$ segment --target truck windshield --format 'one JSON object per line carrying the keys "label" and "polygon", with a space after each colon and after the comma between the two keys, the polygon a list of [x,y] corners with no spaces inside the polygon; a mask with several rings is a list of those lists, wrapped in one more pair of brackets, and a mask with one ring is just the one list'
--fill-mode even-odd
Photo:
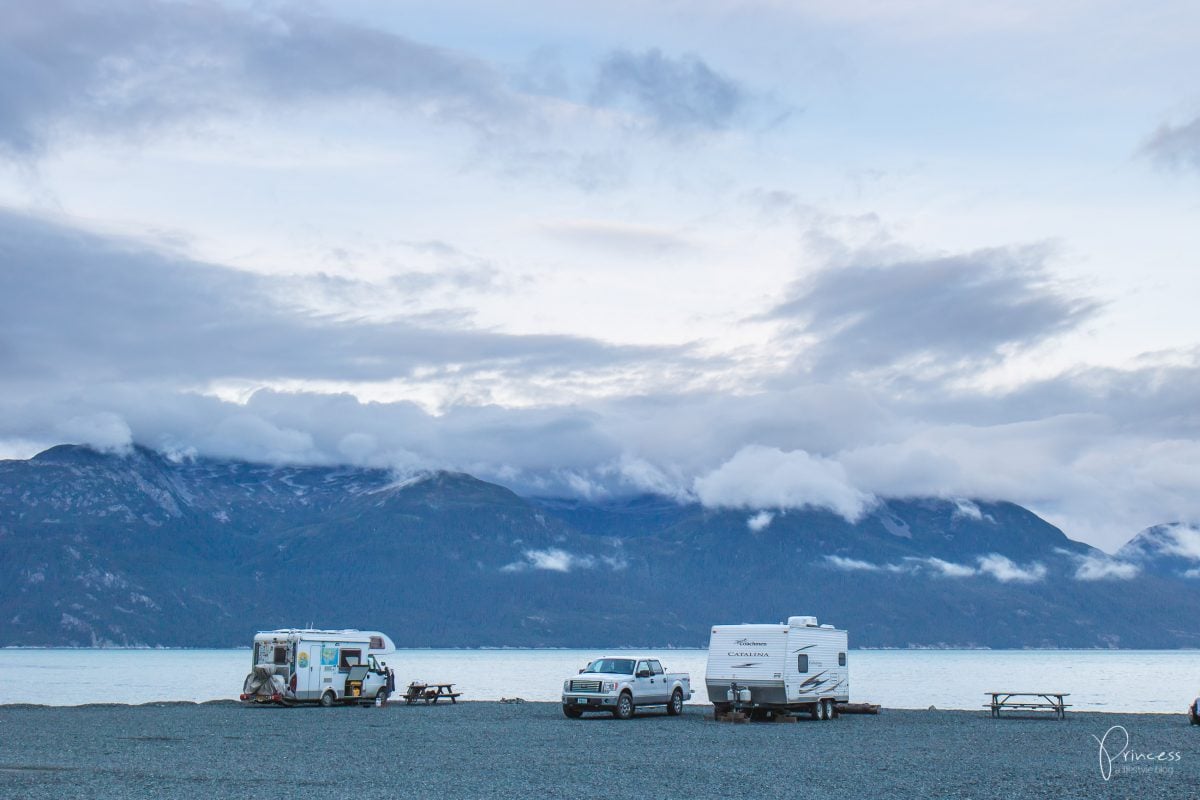
{"label": "truck windshield", "polygon": [[599,659],[589,664],[585,671],[589,673],[629,674],[633,674],[635,661],[632,659]]}

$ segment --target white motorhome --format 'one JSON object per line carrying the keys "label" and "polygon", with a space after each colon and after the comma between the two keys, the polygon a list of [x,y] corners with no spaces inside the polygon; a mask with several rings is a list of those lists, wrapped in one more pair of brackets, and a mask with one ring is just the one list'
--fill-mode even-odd
{"label": "white motorhome", "polygon": [[785,623],[714,626],[711,631],[705,680],[709,697],[718,716],[734,708],[747,710],[752,714],[807,711],[816,719],[831,719],[837,716],[837,704],[849,702],[848,633],[831,625],[819,625],[815,616],[792,616]]}
{"label": "white motorhome", "polygon": [[353,630],[282,629],[260,632],[254,636],[252,670],[246,679],[240,699],[247,702],[289,705],[306,702],[316,702],[326,706],[342,703],[386,702],[388,695],[396,690],[394,674],[379,657],[395,652],[393,640],[381,632]]}

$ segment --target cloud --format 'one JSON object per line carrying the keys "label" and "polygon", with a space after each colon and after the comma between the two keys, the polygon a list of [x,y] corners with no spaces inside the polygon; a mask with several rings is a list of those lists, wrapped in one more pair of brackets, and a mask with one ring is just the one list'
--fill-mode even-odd
{"label": "cloud", "polygon": [[1080,557],[1074,577],[1078,580],[1091,581],[1108,579],[1129,580],[1136,577],[1142,571],[1138,565],[1104,557],[1090,555]]}
{"label": "cloud", "polygon": [[704,505],[723,507],[773,508],[778,509],[813,507],[829,509],[852,522],[859,520],[871,504],[874,498],[850,486],[842,464],[801,451],[786,452],[777,448],[749,444],[718,468],[695,480],[694,492]]}
{"label": "cloud", "polygon": [[245,11],[214,3],[119,0],[101,5],[76,0],[53,1],[8,9],[0,38],[0,144],[16,154],[35,154],[62,125],[78,130],[127,132],[214,114],[231,113],[261,103],[290,104],[360,98],[380,99],[401,112],[459,122],[483,132],[524,112],[522,99],[507,89],[495,70],[482,62],[381,30],[286,6]]}
{"label": "cloud", "polygon": [[979,568],[980,573],[990,575],[1000,582],[1034,583],[1043,580],[1047,573],[1046,567],[1039,563],[1035,562],[1023,567],[1004,556],[993,553],[978,558]]}
{"label": "cloud", "polygon": [[826,556],[826,560],[835,568],[848,571],[882,571],[896,573],[916,574],[925,571],[931,571],[935,574],[946,577],[969,577],[981,574],[975,568],[932,557],[928,558],[905,557],[901,563],[878,564],[856,559],[837,556]]}
{"label": "cloud", "polygon": [[1142,151],[1161,164],[1173,168],[1188,168],[1200,171],[1200,116],[1182,125],[1162,125],[1144,146]]}
{"label": "cloud", "polygon": [[882,569],[880,566],[861,560],[832,555],[829,555],[825,557],[829,564],[835,568],[846,571],[878,571]]}
{"label": "cloud", "polygon": [[683,133],[701,130],[718,130],[728,127],[749,102],[748,95],[739,84],[715,71],[694,54],[671,58],[656,48],[639,53],[619,51],[613,53],[602,63],[593,92],[594,103],[628,107],[649,119],[652,125],[662,131]]}
{"label": "cloud", "polygon": [[1200,526],[1181,523],[1172,523],[1153,527],[1139,534],[1121,554],[1134,558],[1152,558],[1156,556],[1172,556],[1200,562]]}
{"label": "cloud", "polygon": [[850,263],[822,270],[795,283],[789,298],[775,307],[766,317],[791,323],[791,330],[814,341],[801,359],[819,373],[885,369],[911,371],[918,368],[946,371],[995,362],[1008,350],[1030,347],[1073,328],[1098,310],[1096,302],[1071,295],[1053,282],[1045,268],[1047,250],[1041,247],[987,249],[953,256],[888,261],[888,255],[855,254]]}
{"label": "cloud", "polygon": [[957,578],[962,577],[969,577],[978,574],[978,571],[972,567],[965,565],[947,561],[934,557],[922,559],[921,562],[931,568],[940,575]]}
{"label": "cloud", "polygon": [[133,443],[132,431],[123,418],[113,412],[98,412],[84,416],[74,416],[57,425],[57,431],[67,443],[87,445],[101,452],[124,453],[131,451]]}
{"label": "cloud", "polygon": [[[983,513],[975,503],[965,499],[959,498],[954,499],[955,507],[953,514],[954,518],[961,518],[976,521],[981,521],[984,517]],[[987,519],[991,520],[990,515]]]}
{"label": "cloud", "polygon": [[549,236],[564,242],[593,250],[602,250],[628,256],[646,256],[655,257],[670,254],[685,254],[695,250],[696,246],[688,239],[670,230],[654,226],[589,220],[577,220],[544,224],[542,228]]}
{"label": "cloud", "polygon": [[590,556],[580,556],[561,549],[553,548],[544,550],[526,550],[523,555],[525,560],[511,563],[502,567],[502,571],[522,571],[526,569],[534,569],[566,573],[576,569],[590,569],[596,565],[596,559]]}
{"label": "cloud", "polygon": [[[511,335],[476,329],[456,314],[419,314],[381,319],[357,319],[352,312],[320,311],[298,305],[293,281],[271,278],[158,251],[140,243],[97,236],[0,209],[0,241],[6,266],[0,273],[0,313],[8,334],[0,358],[9,378],[42,379],[55,375],[75,381],[166,380],[193,386],[233,380],[385,381],[447,369],[462,377],[483,370],[505,373],[563,373],[636,361],[669,350],[615,347],[590,339],[550,335]],[[308,285],[308,293],[332,301],[319,278]]]}
{"label": "cloud", "polygon": [[770,526],[771,522],[774,520],[775,514],[768,511],[760,511],[747,519],[747,527],[753,532],[760,532]]}

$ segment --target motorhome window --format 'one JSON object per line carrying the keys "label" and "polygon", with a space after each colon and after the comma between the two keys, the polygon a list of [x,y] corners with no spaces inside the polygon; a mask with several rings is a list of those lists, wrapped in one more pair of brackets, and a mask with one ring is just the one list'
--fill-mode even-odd
{"label": "motorhome window", "polygon": [[799,654],[797,657],[797,668],[799,673],[807,673],[809,670],[809,662],[807,654]]}
{"label": "motorhome window", "polygon": [[346,670],[353,666],[360,664],[361,660],[361,649],[342,649],[340,652],[340,657],[339,670]]}
{"label": "motorhome window", "polygon": [[373,636],[370,638],[369,649],[374,650],[384,650],[384,645],[383,638],[379,636]]}
{"label": "motorhome window", "polygon": [[277,665],[284,665],[288,663],[288,649],[286,646],[278,645],[274,647],[274,654],[273,663]]}
{"label": "motorhome window", "polygon": [[620,674],[633,674],[635,661],[632,659],[600,659],[590,663],[584,672],[593,673]]}
{"label": "motorhome window", "polygon": [[656,660],[652,660],[649,662],[652,674],[659,675],[665,674],[660,662]]}
{"label": "motorhome window", "polygon": [[846,652],[839,652],[838,657],[838,662],[839,666],[846,666]]}

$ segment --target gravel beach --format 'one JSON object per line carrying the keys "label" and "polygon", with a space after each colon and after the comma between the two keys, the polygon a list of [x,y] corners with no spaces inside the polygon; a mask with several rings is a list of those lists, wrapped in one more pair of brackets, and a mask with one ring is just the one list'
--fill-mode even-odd
{"label": "gravel beach", "polygon": [[[986,712],[885,710],[878,716],[847,716],[828,722],[730,724],[713,722],[707,707],[689,707],[680,719],[651,712],[624,723],[602,715],[566,720],[557,704],[468,702],[457,705],[319,708],[243,708],[237,703],[0,707],[0,798],[292,798],[305,796],[371,798],[647,797],[658,798],[932,798],[1180,798],[1200,796],[1200,729],[1189,725],[1185,715],[1069,714],[1067,719],[991,719]],[[1099,739],[1117,724],[1130,734],[1129,753],[1167,755],[1164,761],[1114,759],[1110,781],[1101,776]],[[1125,740],[1119,729],[1106,740],[1114,757]]]}

